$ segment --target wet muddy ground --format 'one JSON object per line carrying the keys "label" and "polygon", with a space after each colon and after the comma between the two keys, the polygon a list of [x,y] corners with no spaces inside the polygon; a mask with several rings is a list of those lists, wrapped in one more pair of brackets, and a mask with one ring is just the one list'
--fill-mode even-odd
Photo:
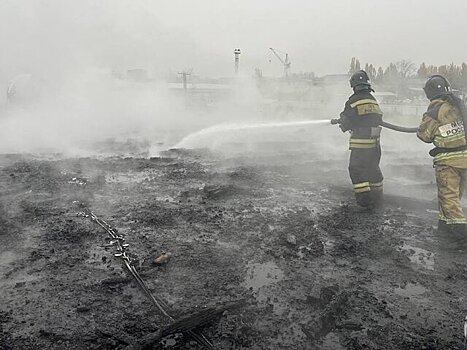
{"label": "wet muddy ground", "polygon": [[[307,154],[266,156],[262,158],[223,157],[207,152],[167,152],[158,158],[40,159],[30,156],[0,156],[0,237],[2,244],[0,255],[0,349],[137,349],[138,339],[170,323],[146,298],[124,271],[109,242],[107,233],[81,213],[84,205],[115,228],[125,237],[136,266],[154,294],[166,302],[177,317],[227,302],[244,300],[245,304],[239,309],[228,311],[200,331],[220,349],[463,349],[463,324],[466,313],[467,266],[464,254],[440,254],[435,228],[436,218],[431,168],[404,165],[409,159],[386,165],[385,171],[395,174],[387,179],[387,203],[383,209],[374,213],[360,212],[354,205],[347,178],[345,159],[334,160],[316,159]],[[161,341],[153,348],[196,349],[202,348],[187,336],[176,334]],[[163,252],[172,252],[169,262],[158,267],[153,260]]]}

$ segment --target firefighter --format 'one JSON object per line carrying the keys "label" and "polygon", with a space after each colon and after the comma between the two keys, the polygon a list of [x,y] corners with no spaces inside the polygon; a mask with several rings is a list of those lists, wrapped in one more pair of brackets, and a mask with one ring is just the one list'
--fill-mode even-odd
{"label": "firefighter", "polygon": [[350,85],[354,92],[345,104],[345,107],[338,120],[339,126],[343,132],[350,131],[349,149],[350,149],[349,173],[352,182],[357,204],[362,207],[368,209],[372,209],[378,207],[382,204],[383,194],[383,176],[379,166],[381,156],[380,139],[382,116],[383,114],[376,99],[372,94],[374,91],[371,86],[368,75],[365,71],[361,70],[353,74],[350,79]]}
{"label": "firefighter", "polygon": [[453,94],[448,80],[440,75],[434,75],[427,80],[424,89],[426,96],[430,101],[428,108],[424,114],[417,133],[418,138],[427,143],[432,143],[435,147],[430,152],[434,163],[438,192],[439,217],[438,228],[439,233],[446,233],[452,242],[464,243],[467,236],[467,223],[461,205],[461,198],[465,187],[467,176],[467,149],[466,134],[464,128],[464,121],[466,117],[466,109],[462,100]]}

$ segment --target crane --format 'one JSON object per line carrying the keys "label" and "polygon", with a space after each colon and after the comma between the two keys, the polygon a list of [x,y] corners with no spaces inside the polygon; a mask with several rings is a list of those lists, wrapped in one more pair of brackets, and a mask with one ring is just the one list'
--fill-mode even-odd
{"label": "crane", "polygon": [[[286,79],[289,75],[290,67],[291,67],[291,63],[289,60],[289,58],[288,53],[286,53],[276,50],[272,48],[269,48],[282,64],[284,68],[284,72]],[[283,60],[282,57],[277,53],[279,52],[285,54],[285,58]]]}

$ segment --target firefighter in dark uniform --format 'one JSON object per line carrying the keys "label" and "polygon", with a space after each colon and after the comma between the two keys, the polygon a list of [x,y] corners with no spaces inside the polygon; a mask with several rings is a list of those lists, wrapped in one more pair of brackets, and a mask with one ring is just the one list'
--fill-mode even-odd
{"label": "firefighter in dark uniform", "polygon": [[467,239],[467,221],[462,209],[461,200],[467,180],[467,149],[466,134],[464,128],[464,120],[467,116],[466,107],[462,100],[453,94],[449,82],[442,75],[434,75],[427,80],[424,89],[426,95],[430,102],[427,110],[424,114],[417,133],[418,138],[427,143],[432,143],[436,147],[430,151],[435,169],[438,190],[439,218],[438,229],[440,233],[444,233],[449,240],[448,244],[453,244],[452,248],[465,248]]}
{"label": "firefighter in dark uniform", "polygon": [[350,140],[349,144],[350,154],[349,171],[356,199],[358,205],[368,209],[372,209],[381,205],[383,197],[383,176],[379,166],[381,156],[380,139],[382,116],[383,115],[376,99],[372,94],[374,91],[371,87],[368,75],[365,71],[361,70],[353,74],[350,79],[350,85],[354,92],[345,104],[344,110],[340,115],[338,122],[341,129],[344,132],[350,131]]}

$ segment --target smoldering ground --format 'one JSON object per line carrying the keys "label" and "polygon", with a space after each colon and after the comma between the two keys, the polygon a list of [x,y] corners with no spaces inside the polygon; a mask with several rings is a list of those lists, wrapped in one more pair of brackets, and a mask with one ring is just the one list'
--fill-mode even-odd
{"label": "smoldering ground", "polygon": [[[461,334],[463,275],[464,264],[458,256],[438,256],[435,232],[432,227],[436,220],[424,202],[388,194],[387,208],[376,214],[355,214],[345,172],[345,154],[330,160],[311,149],[299,154],[280,152],[252,156],[230,153],[228,157],[205,150],[175,150],[163,153],[161,158],[75,158],[59,160],[40,160],[19,155],[2,156],[0,179],[2,191],[2,275],[0,291],[5,301],[1,306],[2,322],[1,344],[6,348],[109,348],[136,348],[139,339],[169,324],[148,302],[125,275],[121,266],[107,247],[106,233],[82,215],[78,201],[105,219],[125,237],[132,255],[151,290],[168,303],[172,311],[180,317],[205,307],[243,299],[248,300],[245,308],[227,313],[202,330],[218,349],[244,348],[351,349],[382,349],[424,347],[442,349],[457,348],[462,343]],[[159,347],[192,348],[197,345],[178,335],[164,340]],[[170,262],[162,267],[153,266],[154,258],[166,251],[173,253]],[[413,184],[400,183],[407,196]],[[410,161],[399,157],[395,167]],[[425,169],[417,168],[418,178]]]}

